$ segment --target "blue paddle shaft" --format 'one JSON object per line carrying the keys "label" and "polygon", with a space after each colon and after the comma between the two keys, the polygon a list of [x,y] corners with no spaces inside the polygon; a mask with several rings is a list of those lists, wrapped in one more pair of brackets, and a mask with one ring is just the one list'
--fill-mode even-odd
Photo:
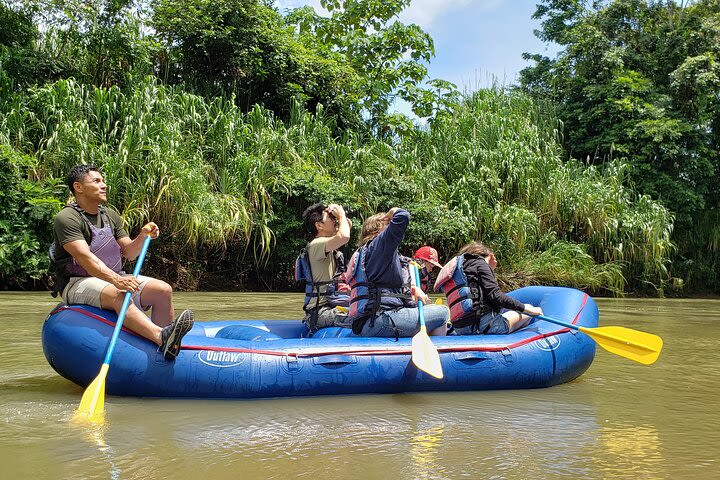
{"label": "blue paddle shaft", "polygon": [[[419,271],[418,267],[414,264],[409,264],[414,277],[416,285],[419,289],[421,284],[420,279]],[[423,302],[420,300],[418,300],[417,305],[418,305],[419,317],[420,326],[425,328],[425,323],[423,306]]]}
{"label": "blue paddle shaft", "polygon": [[579,327],[576,325],[558,320],[542,315],[537,315],[536,318],[560,325],[574,330],[579,330]]}
{"label": "blue paddle shaft", "polygon": [[[122,306],[117,319],[115,328],[109,344],[103,364],[109,364],[114,350],[117,339],[121,330],[124,319],[132,297],[132,293],[127,291]],[[137,278],[143,263],[151,240],[150,236],[146,236],[141,251],[139,255],[132,275]]]}

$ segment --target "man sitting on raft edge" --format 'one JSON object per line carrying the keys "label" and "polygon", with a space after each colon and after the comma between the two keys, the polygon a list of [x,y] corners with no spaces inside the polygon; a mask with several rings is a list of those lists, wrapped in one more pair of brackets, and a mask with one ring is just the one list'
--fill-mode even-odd
{"label": "man sitting on raft edge", "polygon": [[[112,310],[119,314],[126,292],[133,292],[133,300],[128,307],[124,323],[132,331],[156,343],[167,360],[173,360],[179,354],[182,338],[192,328],[194,316],[192,310],[184,310],[173,322],[174,312],[171,286],[166,282],[141,275],[136,278],[122,271],[122,258],[133,260],[140,254],[145,237],[157,238],[160,232],[158,226],[152,221],[143,226],[139,234],[132,241],[124,228],[119,214],[103,206],[107,201],[107,186],[98,168],[93,165],[77,165],[70,170],[67,179],[67,184],[76,201],[67,205],[56,215],[54,222],[53,243],[50,248],[51,267],[56,278],[52,296],[59,294],[67,304],[86,304],[106,310]],[[152,321],[144,312],[152,308]]]}

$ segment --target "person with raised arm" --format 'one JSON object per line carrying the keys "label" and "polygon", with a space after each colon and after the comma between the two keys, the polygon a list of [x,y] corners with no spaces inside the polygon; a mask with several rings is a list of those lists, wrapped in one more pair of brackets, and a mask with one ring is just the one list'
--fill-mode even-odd
{"label": "person with raised arm", "polygon": [[410,221],[410,215],[406,210],[396,207],[385,213],[377,214],[367,218],[363,224],[358,250],[354,253],[348,265],[347,278],[351,288],[349,314],[354,333],[365,337],[412,337],[421,330],[417,303],[420,299],[425,305],[424,314],[427,330],[432,335],[445,335],[449,313],[446,306],[429,304],[429,299],[419,286],[412,285],[407,257],[401,257],[398,249],[404,237]]}
{"label": "person with raised arm", "polygon": [[305,313],[304,320],[312,334],[319,329],[332,326],[349,327],[347,314],[349,286],[344,282],[345,265],[344,258],[340,248],[349,242],[352,224],[342,206],[332,203],[326,206],[320,202],[308,207],[303,214],[303,222],[311,240],[301,251],[295,262],[295,278],[297,282],[305,281],[305,297],[303,307]]}

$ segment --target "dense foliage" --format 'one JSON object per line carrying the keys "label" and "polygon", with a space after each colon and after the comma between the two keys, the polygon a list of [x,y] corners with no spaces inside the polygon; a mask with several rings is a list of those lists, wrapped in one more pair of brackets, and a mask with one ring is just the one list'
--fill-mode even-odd
{"label": "dense foliage", "polygon": [[[499,254],[502,280],[510,287],[533,283],[570,285],[597,292],[662,291],[672,278],[667,269],[672,250],[673,217],[663,205],[629,187],[634,165],[618,159],[595,165],[564,158],[560,124],[553,105],[496,87],[461,96],[446,81],[427,81],[424,63],[433,55],[432,41],[421,29],[394,21],[407,0],[322,0],[331,17],[322,18],[306,8],[283,15],[267,1],[238,0],[137,2],[130,0],[48,0],[7,2],[0,6],[0,25],[15,21],[27,34],[0,38],[0,150],[8,180],[0,208],[1,234],[10,237],[0,268],[1,287],[34,286],[44,278],[51,217],[68,198],[59,184],[69,168],[80,161],[98,163],[110,183],[109,201],[123,216],[132,234],[146,220],[158,221],[164,233],[154,246],[146,269],[184,289],[291,288],[294,257],[305,241],[300,220],[302,209],[317,201],[334,201],[352,207],[355,235],[364,216],[399,205],[411,210],[413,221],[403,249],[407,255],[423,243],[436,246],[445,260],[466,242],[477,238],[492,244]],[[401,116],[387,114],[389,106],[397,96],[410,100],[415,111],[428,118],[427,126],[417,127]],[[34,65],[10,60],[24,56],[45,60]],[[19,227],[30,234],[29,240],[20,239]]]}
{"label": "dense foliage", "polygon": [[172,84],[181,84],[197,93],[208,96],[234,96],[235,102],[246,111],[258,103],[271,110],[279,117],[286,119],[292,103],[299,100],[311,107],[321,103],[333,114],[343,119],[343,125],[358,127],[361,122],[357,102],[361,95],[359,74],[337,53],[316,48],[304,41],[275,9],[265,3],[254,0],[155,0],[153,4],[152,25],[165,45],[167,56],[160,65],[159,77]]}
{"label": "dense foliage", "polygon": [[58,196],[61,190],[58,180],[53,179],[37,181],[33,181],[33,171],[37,161],[32,157],[20,154],[5,145],[0,145],[0,285],[11,288],[38,286],[42,288],[49,264],[47,250],[52,238],[51,230],[48,226],[61,206]]}
{"label": "dense foliage", "polygon": [[363,72],[358,76],[361,106],[368,115],[372,126],[380,129],[380,134],[389,127],[403,124],[402,120],[388,114],[388,110],[397,98],[408,101],[416,114],[422,117],[430,116],[434,109],[443,106],[445,98],[454,88],[451,83],[437,79],[430,80],[427,87],[422,83],[427,77],[427,69],[425,65],[434,55],[433,39],[417,25],[406,25],[394,19],[412,2],[408,0],[385,1],[381,0],[320,0],[320,5],[330,12],[330,17],[319,16],[310,6],[295,10],[288,17],[288,21],[298,26],[302,39],[325,56],[338,55],[356,72]]}
{"label": "dense foliage", "polygon": [[167,235],[157,250],[166,265],[186,265],[173,280],[191,288],[214,285],[219,276],[231,285],[278,288],[289,286],[294,256],[304,242],[299,215],[311,200],[340,201],[356,210],[356,231],[360,217],[401,204],[415,215],[405,254],[424,243],[434,244],[447,257],[472,238],[482,238],[495,245],[509,270],[522,270],[517,283],[571,284],[597,290],[622,291],[626,285],[622,267],[641,280],[660,283],[667,276],[663,266],[668,255],[671,220],[665,209],[623,187],[617,173],[561,161],[555,130],[543,122],[543,113],[528,97],[497,90],[482,91],[466,98],[451,114],[437,116],[428,130],[419,130],[399,143],[363,137],[349,131],[342,137],[334,137],[335,124],[320,108],[314,115],[295,105],[287,123],[276,120],[272,113],[258,106],[246,114],[232,102],[218,98],[212,101],[146,80],[127,95],[116,88],[87,87],[70,81],[59,81],[19,97],[0,125],[0,142],[16,150],[31,149],[40,160],[34,172],[40,180],[58,178],[79,160],[100,164],[111,186],[109,199],[133,228],[152,218],[163,226]]}
{"label": "dense foliage", "polygon": [[720,172],[720,31],[720,1],[700,0],[693,2],[631,0],[598,1],[547,0],[539,3],[535,17],[542,19],[541,39],[559,44],[564,49],[553,59],[537,55],[526,55],[536,63],[522,72],[522,87],[529,93],[553,102],[564,125],[566,155],[601,165],[621,160],[628,165],[629,182],[640,191],[658,200],[675,214],[674,239],[679,248],[673,263],[672,274],[690,280],[692,289],[720,289],[720,221],[720,189],[717,179]]}

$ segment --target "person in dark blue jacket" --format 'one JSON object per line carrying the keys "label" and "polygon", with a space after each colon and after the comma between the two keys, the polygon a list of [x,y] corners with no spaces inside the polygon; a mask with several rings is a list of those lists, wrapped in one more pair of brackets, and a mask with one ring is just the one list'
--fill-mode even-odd
{"label": "person in dark blue jacket", "polygon": [[420,331],[418,301],[423,301],[426,327],[430,335],[446,335],[449,312],[446,306],[430,304],[427,296],[419,287],[411,285],[408,258],[400,256],[398,248],[402,241],[410,221],[409,212],[396,207],[385,213],[374,215],[366,219],[362,227],[359,247],[350,260],[347,275],[351,287],[349,316],[356,334],[369,337],[411,337]]}

